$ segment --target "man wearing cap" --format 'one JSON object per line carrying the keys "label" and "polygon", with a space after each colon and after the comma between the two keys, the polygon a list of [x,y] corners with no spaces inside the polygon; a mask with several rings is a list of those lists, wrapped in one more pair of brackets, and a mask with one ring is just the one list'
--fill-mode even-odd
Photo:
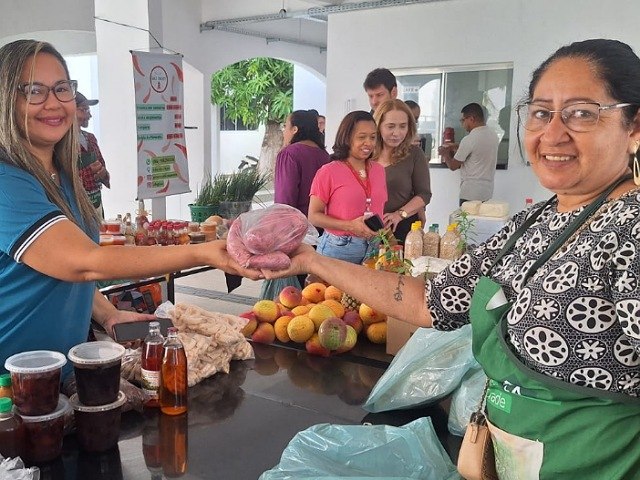
{"label": "man wearing cap", "polygon": [[[81,129],[79,137],[81,148],[79,163],[80,176],[84,187],[91,201],[102,217],[103,211],[101,195],[101,187],[103,183],[108,188],[110,188],[110,177],[100,150],[95,136],[89,132]],[[90,100],[78,91],[76,97],[76,115],[80,128],[87,128],[91,118],[90,107],[97,104],[98,100]]]}

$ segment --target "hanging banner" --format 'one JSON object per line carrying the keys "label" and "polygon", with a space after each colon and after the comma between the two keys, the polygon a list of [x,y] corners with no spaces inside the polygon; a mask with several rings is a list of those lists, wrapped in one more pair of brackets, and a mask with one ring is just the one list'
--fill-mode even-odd
{"label": "hanging banner", "polygon": [[182,55],[132,51],[135,91],[138,163],[138,199],[154,198],[189,192],[189,186],[187,154],[184,131],[183,85]]}

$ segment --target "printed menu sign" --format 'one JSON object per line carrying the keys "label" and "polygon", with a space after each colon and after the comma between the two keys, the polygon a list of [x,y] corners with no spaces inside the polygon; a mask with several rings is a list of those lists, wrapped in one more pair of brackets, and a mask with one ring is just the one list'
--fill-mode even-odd
{"label": "printed menu sign", "polygon": [[138,175],[137,179],[139,199],[154,198],[190,192],[189,184],[187,156],[184,129],[183,86],[182,55],[132,51],[135,92],[138,165]]}

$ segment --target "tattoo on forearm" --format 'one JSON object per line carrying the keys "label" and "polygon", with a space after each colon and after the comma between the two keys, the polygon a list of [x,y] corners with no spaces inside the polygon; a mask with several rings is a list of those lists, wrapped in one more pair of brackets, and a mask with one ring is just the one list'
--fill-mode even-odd
{"label": "tattoo on forearm", "polygon": [[398,281],[394,294],[394,300],[398,302],[402,301],[403,296],[402,287],[404,284],[403,277],[405,276],[402,274],[398,274]]}

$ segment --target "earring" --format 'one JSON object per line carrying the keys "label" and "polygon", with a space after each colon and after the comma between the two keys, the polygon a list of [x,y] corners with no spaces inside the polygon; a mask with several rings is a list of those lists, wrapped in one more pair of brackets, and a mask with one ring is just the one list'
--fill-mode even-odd
{"label": "earring", "polygon": [[640,186],[640,165],[637,156],[634,156],[633,163],[633,174],[634,182],[636,186]]}

